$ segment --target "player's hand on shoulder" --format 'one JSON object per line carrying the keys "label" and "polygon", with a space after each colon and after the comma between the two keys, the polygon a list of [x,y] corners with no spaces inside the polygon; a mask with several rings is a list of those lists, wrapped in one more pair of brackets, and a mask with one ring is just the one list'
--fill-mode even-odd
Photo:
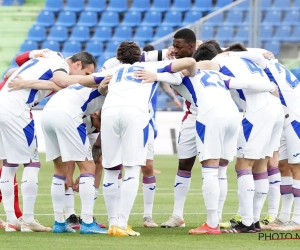
{"label": "player's hand on shoulder", "polygon": [[140,70],[139,70],[135,72],[134,72],[133,76],[137,79],[142,80],[142,83],[152,83],[156,81],[157,79],[157,75],[154,73],[147,70],[142,69]]}
{"label": "player's hand on shoulder", "polygon": [[17,75],[14,79],[10,79],[12,80],[8,83],[9,91],[9,92],[12,91],[19,90],[25,88],[24,83],[24,79],[19,75]]}
{"label": "player's hand on shoulder", "polygon": [[169,60],[171,60],[175,58],[174,49],[173,45],[172,47],[171,45],[168,49],[166,56]]}
{"label": "player's hand on shoulder", "polygon": [[264,58],[269,59],[275,59],[275,57],[273,53],[269,51],[268,51],[263,54]]}
{"label": "player's hand on shoulder", "polygon": [[271,94],[279,98],[279,93],[278,86],[277,85],[273,83],[275,87],[275,89],[272,93],[271,91]]}
{"label": "player's hand on shoulder", "polygon": [[112,75],[107,75],[100,83],[98,87],[99,94],[100,92],[102,95],[106,95],[108,92],[108,86],[110,82],[111,78],[112,80]]}

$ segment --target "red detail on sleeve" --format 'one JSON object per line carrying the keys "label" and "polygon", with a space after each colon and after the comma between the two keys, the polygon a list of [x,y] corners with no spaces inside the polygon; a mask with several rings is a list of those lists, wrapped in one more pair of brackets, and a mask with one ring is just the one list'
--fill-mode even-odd
{"label": "red detail on sleeve", "polygon": [[0,91],[2,89],[6,82],[7,82],[8,78],[5,78],[0,84]]}
{"label": "red detail on sleeve", "polygon": [[24,53],[18,56],[17,56],[15,60],[19,67],[20,66],[21,66],[25,63],[31,59],[29,57],[30,51],[26,52],[24,52]]}

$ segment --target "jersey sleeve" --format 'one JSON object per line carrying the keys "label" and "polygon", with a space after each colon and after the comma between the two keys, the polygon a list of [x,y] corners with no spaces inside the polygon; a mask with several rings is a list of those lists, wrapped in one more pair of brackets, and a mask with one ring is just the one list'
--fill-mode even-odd
{"label": "jersey sleeve", "polygon": [[180,73],[173,73],[173,74],[165,72],[166,73],[157,73],[157,81],[165,82],[166,83],[177,86],[181,84],[182,83],[183,75]]}
{"label": "jersey sleeve", "polygon": [[94,73],[92,74],[94,78],[96,84],[100,84],[100,83],[107,75],[111,75],[115,74],[118,69],[122,67],[121,66],[120,64],[119,66],[106,70],[103,71],[98,73]]}
{"label": "jersey sleeve", "polygon": [[59,71],[66,72],[64,73],[69,74],[69,66],[67,62],[63,59],[59,57],[55,58],[48,59],[50,62],[50,68],[53,73]]}
{"label": "jersey sleeve", "polygon": [[19,67],[20,66],[21,66],[25,63],[30,60],[29,53],[30,55],[30,51],[26,52],[25,52],[19,55],[15,58],[15,60]]}
{"label": "jersey sleeve", "polygon": [[156,50],[145,52],[144,50],[141,55],[140,62],[156,62],[160,61],[169,60],[167,57],[167,54],[168,50],[166,49],[162,49],[164,50]]}
{"label": "jersey sleeve", "polygon": [[104,63],[101,68],[99,72],[105,71],[120,65],[122,63],[115,57],[113,58],[111,58],[104,62]]}

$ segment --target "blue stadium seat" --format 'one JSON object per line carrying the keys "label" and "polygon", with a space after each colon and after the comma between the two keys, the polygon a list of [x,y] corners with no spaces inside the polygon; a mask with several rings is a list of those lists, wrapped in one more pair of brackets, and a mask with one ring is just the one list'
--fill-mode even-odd
{"label": "blue stadium seat", "polygon": [[235,34],[234,40],[235,42],[239,42],[244,43],[244,42],[249,40],[249,27],[247,26],[240,26],[237,31],[236,36]]}
{"label": "blue stadium seat", "polygon": [[285,25],[277,27],[277,30],[276,30],[272,40],[280,41],[282,42],[289,41],[291,32],[291,28],[290,26],[286,26]]}
{"label": "blue stadium seat", "polygon": [[85,9],[85,11],[90,11],[101,12],[105,11],[106,7],[106,0],[89,0],[87,5]]}
{"label": "blue stadium seat", "polygon": [[291,9],[290,4],[290,0],[274,0],[272,8],[275,9],[279,10],[280,11],[289,10]]}
{"label": "blue stadium seat", "polygon": [[168,11],[165,16],[164,20],[162,24],[164,26],[179,27],[182,23],[182,16],[181,12],[173,11]]}
{"label": "blue stadium seat", "polygon": [[104,26],[101,26],[97,27],[94,33],[92,40],[100,41],[102,42],[106,42],[110,40],[112,36],[112,29],[109,27]]}
{"label": "blue stadium seat", "polygon": [[167,102],[168,98],[169,97],[165,94],[162,93],[158,95],[157,98],[157,108],[160,109],[165,109],[166,107]]}
{"label": "blue stadium seat", "polygon": [[199,20],[203,16],[202,12],[198,11],[188,11],[190,12],[186,12],[183,22],[182,21],[182,26],[186,26],[187,25],[195,22]]}
{"label": "blue stadium seat", "polygon": [[233,2],[233,0],[217,0],[217,2],[215,6],[215,9],[221,8]]}
{"label": "blue stadium seat", "polygon": [[161,12],[153,11],[148,11],[145,16],[143,21],[141,25],[145,26],[149,26],[154,27],[159,26],[161,25],[162,17]]}
{"label": "blue stadium seat", "polygon": [[109,3],[107,10],[108,11],[119,12],[123,12],[127,11],[127,0],[110,0]]}
{"label": "blue stadium seat", "polygon": [[123,20],[122,25],[133,27],[136,27],[140,25],[142,19],[141,14],[140,12],[134,11],[127,11],[125,15]]}
{"label": "blue stadium seat", "polygon": [[272,4],[272,0],[265,0],[261,1],[261,10],[264,11],[269,10],[271,8]]}
{"label": "blue stadium seat", "polygon": [[82,48],[80,43],[75,41],[69,41],[71,40],[67,41],[66,41],[63,46],[62,53],[64,57],[68,57],[74,54],[82,51]]}
{"label": "blue stadium seat", "polygon": [[76,16],[75,12],[65,11],[63,11],[59,13],[58,18],[56,24],[56,25],[68,27],[68,28],[73,27],[76,23]]}
{"label": "blue stadium seat", "polygon": [[63,0],[47,0],[45,4],[44,10],[49,11],[56,12],[60,12],[62,10],[63,6]]}
{"label": "blue stadium seat", "polygon": [[66,27],[62,26],[54,25],[50,30],[49,37],[46,39],[51,40],[58,42],[65,42],[68,38],[68,31]]}
{"label": "blue stadium seat", "polygon": [[175,0],[172,6],[171,10],[176,11],[185,12],[191,10],[191,0]]}
{"label": "blue stadium seat", "polygon": [[36,25],[45,26],[45,27],[49,27],[53,26],[53,25],[55,21],[55,17],[53,12],[47,11],[41,11],[37,17],[36,21]]}
{"label": "blue stadium seat", "polygon": [[232,26],[220,26],[218,29],[217,33],[216,34],[215,39],[218,41],[230,41],[232,38],[234,34],[234,31]]}
{"label": "blue stadium seat", "polygon": [[133,0],[130,10],[130,11],[134,11],[143,12],[148,11],[149,8],[150,10],[150,0]]}
{"label": "blue stadium seat", "polygon": [[223,14],[219,14],[215,16],[214,16],[206,21],[205,24],[206,25],[214,26],[218,26],[223,24]]}
{"label": "blue stadium seat", "polygon": [[82,11],[83,11],[84,7],[84,0],[67,0],[66,6],[65,6],[64,10],[67,11],[73,11],[78,13]]}
{"label": "blue stadium seat", "polygon": [[14,0],[3,0],[2,5],[3,6],[12,6],[14,4]]}
{"label": "blue stadium seat", "polygon": [[168,27],[160,26],[156,29],[155,37],[154,35],[153,40],[156,40],[173,32],[173,28],[172,27]]}
{"label": "blue stadium seat", "polygon": [[281,23],[281,13],[282,15],[281,11],[277,11],[275,10],[273,11],[269,11],[267,12],[265,17],[263,21],[263,24],[267,24],[278,25]]}
{"label": "blue stadium seat", "polygon": [[201,40],[206,41],[204,40],[212,39],[214,36],[214,29],[212,27],[208,26],[203,26],[202,29],[202,33]]}
{"label": "blue stadium seat", "polygon": [[87,51],[93,55],[95,57],[100,57],[103,52],[103,43],[98,41],[92,40],[90,41],[86,44],[85,51]]}
{"label": "blue stadium seat", "polygon": [[250,20],[249,16],[249,12],[248,11],[244,14],[246,14],[243,22],[242,25],[249,25],[249,18]]}
{"label": "blue stadium seat", "polygon": [[105,51],[106,54],[113,54],[114,57],[116,55],[116,51],[120,43],[121,42],[115,41],[110,41],[107,45]]}
{"label": "blue stadium seat", "polygon": [[103,26],[116,27],[119,23],[119,14],[115,12],[113,12],[107,11],[102,13],[100,21],[98,25]]}
{"label": "blue stadium seat", "polygon": [[70,35],[70,40],[81,42],[87,42],[90,38],[90,33],[89,28],[82,26],[75,26],[72,30],[71,37]]}
{"label": "blue stadium seat", "polygon": [[59,52],[60,51],[60,47],[59,43],[54,41],[47,40],[43,42],[41,46],[41,49],[47,49],[47,48],[51,50]]}
{"label": "blue stadium seat", "polygon": [[291,12],[286,12],[285,16],[282,22],[283,25],[295,25],[299,24],[300,16],[298,11],[289,11]]}
{"label": "blue stadium seat", "polygon": [[153,31],[151,27],[143,26],[141,26],[137,28],[135,34],[133,38],[134,41],[143,42],[151,41],[152,39],[152,37]]}
{"label": "blue stadium seat", "polygon": [[163,12],[168,11],[171,7],[171,0],[154,0],[150,10],[152,11],[156,11]]}
{"label": "blue stadium seat", "polygon": [[210,12],[212,9],[212,0],[196,0],[192,9],[194,11]]}
{"label": "blue stadium seat", "polygon": [[300,10],[300,0],[294,0],[294,3],[292,9],[296,10]]}
{"label": "blue stadium seat", "polygon": [[141,41],[137,41],[133,40],[140,48],[143,48],[145,45],[145,43]]}
{"label": "blue stadium seat", "polygon": [[130,40],[132,37],[132,28],[130,27],[124,26],[120,26],[115,29],[115,31],[114,35],[112,39],[112,40],[121,42],[125,40]]}
{"label": "blue stadium seat", "polygon": [[227,17],[224,23],[224,24],[228,24],[235,25],[239,24],[243,22],[243,12],[239,10],[233,10],[228,12]]}
{"label": "blue stadium seat", "polygon": [[272,52],[272,53],[276,56],[274,57],[279,56],[280,50],[280,43],[275,41],[269,41],[271,42],[266,42],[264,48],[265,49]]}
{"label": "blue stadium seat", "polygon": [[273,32],[273,27],[269,25],[261,25],[260,30],[260,40],[263,41],[270,41],[272,40]]}
{"label": "blue stadium seat", "polygon": [[80,13],[80,17],[77,23],[77,25],[83,26],[91,28],[96,26],[98,22],[98,17],[96,12],[86,11],[84,11]]}
{"label": "blue stadium seat", "polygon": [[235,10],[244,11],[249,10],[250,2],[246,0],[246,1],[243,2],[234,7],[233,10]]}
{"label": "blue stadium seat", "polygon": [[106,60],[111,59],[109,58],[115,57],[115,54],[112,55],[110,54],[103,53],[98,59],[97,64],[99,69],[102,67]]}
{"label": "blue stadium seat", "polygon": [[46,36],[46,31],[44,27],[42,26],[41,26],[35,25],[37,26],[32,26],[29,31],[28,34],[27,38],[25,39],[34,41],[38,42],[41,42],[45,40]]}
{"label": "blue stadium seat", "polygon": [[300,26],[298,25],[294,27],[292,34],[289,40],[292,42],[299,42],[300,40]]}
{"label": "blue stadium seat", "polygon": [[38,45],[37,42],[28,40],[24,42],[23,42],[20,47],[20,51],[21,53],[29,51],[38,49]]}

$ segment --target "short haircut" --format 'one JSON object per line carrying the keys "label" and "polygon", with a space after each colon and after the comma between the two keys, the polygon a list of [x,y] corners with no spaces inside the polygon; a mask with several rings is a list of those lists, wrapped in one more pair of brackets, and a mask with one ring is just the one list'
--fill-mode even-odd
{"label": "short haircut", "polygon": [[210,44],[214,46],[218,53],[222,53],[223,51],[217,41],[213,39],[212,39],[205,41],[204,44]]}
{"label": "short haircut", "polygon": [[69,59],[74,63],[78,61],[81,61],[82,65],[82,69],[86,68],[87,66],[88,65],[93,64],[95,68],[97,67],[97,63],[95,57],[94,59],[93,55],[88,52],[80,52],[71,56]]}
{"label": "short haircut", "polygon": [[183,39],[187,42],[193,44],[197,43],[196,42],[196,37],[194,32],[190,29],[185,28],[180,30],[175,33],[173,38],[176,39]]}
{"label": "short haircut", "polygon": [[144,46],[143,51],[148,52],[149,51],[153,51],[155,49],[154,46],[150,45],[152,44],[148,44]]}
{"label": "short haircut", "polygon": [[132,64],[139,61],[141,56],[141,51],[139,47],[135,42],[129,41],[123,41],[119,46],[117,50],[117,58],[121,63],[128,64]]}
{"label": "short haircut", "polygon": [[211,44],[203,44],[201,45],[200,45],[194,54],[193,57],[197,62],[200,61],[206,60],[210,60],[214,58],[218,53],[218,52],[215,47]]}
{"label": "short haircut", "polygon": [[245,46],[240,43],[236,43],[232,44],[226,49],[223,51],[247,51],[247,48]]}

